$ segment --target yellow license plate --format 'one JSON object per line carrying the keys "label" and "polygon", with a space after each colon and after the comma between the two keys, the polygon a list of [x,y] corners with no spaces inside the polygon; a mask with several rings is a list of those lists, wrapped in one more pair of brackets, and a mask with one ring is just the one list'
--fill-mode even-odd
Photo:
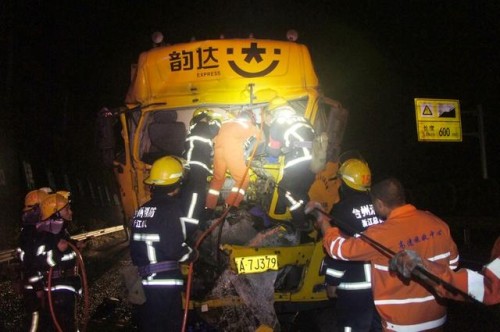
{"label": "yellow license plate", "polygon": [[239,257],[235,258],[236,265],[238,274],[254,273],[258,273],[263,272],[270,270],[278,270],[278,260],[277,255],[263,255],[261,256],[255,256]]}

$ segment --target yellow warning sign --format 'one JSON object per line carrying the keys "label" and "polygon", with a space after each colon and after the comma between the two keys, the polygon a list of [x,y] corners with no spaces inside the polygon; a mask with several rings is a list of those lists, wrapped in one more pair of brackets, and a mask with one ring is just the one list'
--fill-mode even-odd
{"label": "yellow warning sign", "polygon": [[422,110],[422,115],[425,116],[433,116],[433,115],[432,111],[428,105],[423,105],[425,106],[423,112]]}
{"label": "yellow warning sign", "polygon": [[462,136],[460,110],[459,100],[441,99],[433,99],[415,98],[415,111],[416,115],[418,140],[427,142],[434,141],[462,142]]}

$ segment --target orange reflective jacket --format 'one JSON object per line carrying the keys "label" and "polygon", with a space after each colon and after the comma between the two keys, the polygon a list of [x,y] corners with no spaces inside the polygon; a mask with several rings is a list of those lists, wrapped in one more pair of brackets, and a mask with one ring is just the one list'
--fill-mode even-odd
{"label": "orange reflective jacket", "polygon": [[[334,227],[328,230],[324,237],[324,246],[328,254],[335,259],[348,260],[363,260],[371,262],[372,285],[374,294],[375,304],[382,318],[384,328],[390,331],[407,330],[418,331],[436,328],[443,325],[446,320],[446,308],[437,302],[433,294],[415,281],[402,282],[397,275],[389,271],[389,258],[361,238],[345,238],[340,235],[339,229]],[[443,221],[429,212],[418,210],[412,205],[407,204],[393,210],[385,222],[371,227],[364,232],[366,236],[387,248],[395,252],[405,249],[415,250],[421,257],[452,268],[456,268],[458,263],[458,253],[456,245],[451,237],[448,225]]]}

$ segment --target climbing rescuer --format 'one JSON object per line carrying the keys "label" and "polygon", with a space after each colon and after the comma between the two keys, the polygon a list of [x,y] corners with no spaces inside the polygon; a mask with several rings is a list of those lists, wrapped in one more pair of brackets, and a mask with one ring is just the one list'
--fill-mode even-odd
{"label": "climbing rescuer", "polygon": [[181,201],[179,195],[184,175],[183,161],[176,157],[166,156],[154,161],[149,176],[144,183],[150,186],[151,199],[140,207],[136,212],[132,222],[131,231],[130,252],[132,263],[136,266],[142,281],[143,290],[145,295],[145,302],[138,307],[139,331],[180,331],[182,324],[182,303],[181,292],[183,288],[183,277],[178,263],[192,261],[197,258],[197,252],[189,247],[185,242],[188,234],[196,229],[197,225],[190,222],[190,218],[184,218]]}
{"label": "climbing rescuer", "polygon": [[184,148],[183,157],[186,161],[189,168],[189,176],[184,181],[182,190],[183,202],[183,208],[187,216],[199,220],[199,225],[201,229],[206,229],[206,221],[204,217],[204,209],[207,195],[208,177],[212,174],[213,140],[219,131],[222,119],[221,115],[207,108],[200,108],[194,111],[193,116],[190,122],[189,132],[186,138]]}
{"label": "climbing rescuer", "polygon": [[[403,186],[397,179],[388,178],[371,187],[370,193],[375,211],[379,218],[386,219],[383,223],[370,227],[364,231],[361,237],[346,237],[342,235],[338,227],[331,227],[329,218],[321,212],[321,206],[316,202],[309,202],[306,211],[315,217],[324,236],[323,240],[324,248],[332,258],[346,261],[351,260],[370,261],[373,292],[375,305],[381,317],[384,330],[391,331],[421,331],[441,328],[446,320],[446,307],[437,301],[436,297],[426,288],[414,281],[403,281],[390,271],[387,251],[380,252],[373,243],[377,243],[394,252],[404,249],[412,249],[428,259],[447,267],[456,268],[458,264],[458,253],[456,245],[452,239],[448,225],[430,212],[418,210],[412,205],[406,203]],[[343,228],[347,228],[341,220],[336,220],[335,224]]]}
{"label": "climbing rescuer", "polygon": [[285,213],[287,206],[292,216],[292,220],[297,229],[304,231],[308,231],[312,230],[312,226],[304,212],[305,203],[309,201],[308,192],[315,178],[315,173],[312,172],[310,168],[312,157],[312,146],[315,136],[314,130],[310,123],[302,116],[295,111],[286,100],[280,97],[275,97],[269,104],[266,110],[266,118],[269,129],[269,133],[267,151],[270,156],[277,157],[282,154],[285,156],[285,165],[283,171],[283,176],[278,185],[283,189],[279,194],[278,202],[276,208],[276,213],[281,214]]}
{"label": "climbing rescuer", "polygon": [[[325,275],[329,297],[334,300],[337,326],[338,331],[369,331],[373,332],[382,330],[380,318],[375,307],[372,292],[370,261],[347,261],[326,256],[321,270]],[[349,159],[341,164],[337,176],[341,179],[340,200],[332,209],[331,216],[334,220],[341,220],[349,225],[349,230],[343,230],[342,234],[347,238],[365,230],[373,225],[379,224],[383,221],[377,217],[368,193],[371,183],[371,172],[367,163],[359,159]]]}
{"label": "climbing rescuer", "polygon": [[214,160],[213,177],[210,184],[205,206],[209,215],[214,211],[224,183],[226,171],[228,170],[234,182],[231,191],[225,200],[225,206],[238,207],[244,198],[246,190],[249,184],[249,177],[245,161],[251,146],[256,143],[260,142],[262,135],[255,122],[255,118],[252,112],[248,111],[241,111],[236,118],[223,123],[218,134],[214,139]]}
{"label": "climbing rescuer", "polygon": [[[38,270],[36,275],[29,279],[34,283],[44,281],[44,298],[42,325],[49,324],[53,325],[56,330],[69,331],[76,331],[76,296],[81,293],[82,285],[77,266],[77,254],[73,249],[67,227],[72,220],[73,213],[70,206],[69,191],[61,191],[49,195],[40,203],[41,213],[41,220],[36,226],[38,233],[37,240],[36,263]],[[75,243],[79,248],[82,244]],[[50,292],[50,302],[48,292]]]}

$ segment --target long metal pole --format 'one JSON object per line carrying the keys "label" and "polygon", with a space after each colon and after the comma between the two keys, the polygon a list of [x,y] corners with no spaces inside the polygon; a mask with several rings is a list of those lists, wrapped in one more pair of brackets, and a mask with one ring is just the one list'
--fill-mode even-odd
{"label": "long metal pole", "polygon": [[[470,299],[476,302],[481,303],[476,299],[470,296],[470,295],[438,277],[425,269],[424,267],[417,265],[412,272],[415,276],[419,278],[422,282],[427,283],[426,278],[435,284],[440,285],[448,291],[454,294],[460,294],[465,298]],[[389,258],[393,258],[396,254],[395,252],[369,237],[361,232],[356,232],[351,225],[348,224],[337,219],[333,219],[330,215],[320,209],[316,208],[314,209],[325,216],[330,220],[333,221],[336,226],[342,229],[344,229],[357,234],[362,239],[371,245],[377,250]]]}
{"label": "long metal pole", "polygon": [[484,122],[482,105],[478,105],[477,107],[478,117],[478,134],[480,146],[481,163],[483,180],[484,179],[488,179],[487,160],[485,144],[485,137]]}

